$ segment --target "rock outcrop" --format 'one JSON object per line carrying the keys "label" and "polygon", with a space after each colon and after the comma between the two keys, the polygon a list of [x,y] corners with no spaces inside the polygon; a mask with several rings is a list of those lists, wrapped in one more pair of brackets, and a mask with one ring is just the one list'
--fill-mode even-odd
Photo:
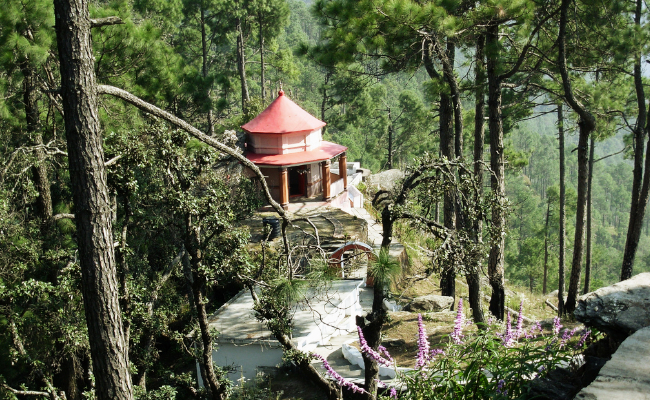
{"label": "rock outcrop", "polygon": [[417,311],[434,312],[438,312],[443,311],[450,310],[454,302],[453,297],[436,295],[424,295],[416,298],[404,308],[405,311],[409,311],[413,312]]}
{"label": "rock outcrop", "polygon": [[588,386],[582,389],[574,399],[584,400],[637,400],[645,399],[650,400],[650,353],[650,326],[638,330],[621,344],[610,360],[601,368],[597,378]]}
{"label": "rock outcrop", "polygon": [[597,290],[580,297],[574,314],[576,319],[588,326],[596,328],[611,335],[619,337],[625,337],[645,327],[650,326],[650,273],[641,273],[628,280],[606,287]]}
{"label": "rock outcrop", "polygon": [[397,182],[404,178],[404,172],[398,169],[391,169],[375,174],[371,175],[367,178],[366,182],[369,187],[375,190],[391,190],[396,186]]}

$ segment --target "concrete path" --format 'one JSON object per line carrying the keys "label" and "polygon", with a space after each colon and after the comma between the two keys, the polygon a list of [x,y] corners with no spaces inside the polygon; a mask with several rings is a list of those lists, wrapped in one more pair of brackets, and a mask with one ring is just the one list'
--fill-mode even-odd
{"label": "concrete path", "polygon": [[348,213],[359,218],[367,221],[368,227],[368,244],[372,246],[376,250],[380,248],[381,243],[383,239],[382,231],[383,231],[381,223],[372,217],[370,213],[364,208],[350,208],[342,210]]}

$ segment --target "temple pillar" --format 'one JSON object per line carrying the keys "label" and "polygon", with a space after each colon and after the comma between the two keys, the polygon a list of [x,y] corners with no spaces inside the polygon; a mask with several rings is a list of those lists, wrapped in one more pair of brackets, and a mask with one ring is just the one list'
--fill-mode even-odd
{"label": "temple pillar", "polygon": [[288,171],[286,167],[280,167],[280,202],[283,209],[288,210],[289,202],[289,188]]}
{"label": "temple pillar", "polygon": [[348,186],[347,175],[347,163],[346,154],[344,151],[339,157],[339,175],[341,175],[343,179],[344,186],[344,190],[347,190]]}
{"label": "temple pillar", "polygon": [[322,177],[323,195],[323,199],[328,202],[331,198],[331,182],[330,167],[331,163],[330,160],[322,161]]}

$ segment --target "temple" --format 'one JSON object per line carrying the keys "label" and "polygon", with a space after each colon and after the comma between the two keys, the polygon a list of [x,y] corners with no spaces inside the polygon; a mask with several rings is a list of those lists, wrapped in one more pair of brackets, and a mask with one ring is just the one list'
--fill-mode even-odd
{"label": "temple", "polygon": [[[291,100],[280,90],[277,98],[253,120],[241,126],[248,134],[246,157],[260,168],[261,172],[267,177],[267,181],[272,197],[287,209],[291,199],[303,197],[312,198],[322,194],[323,200],[328,201],[348,188],[346,154],[347,147],[322,140],[322,128],[327,124],[314,117]],[[330,170],[332,158],[338,158],[340,175]]]}

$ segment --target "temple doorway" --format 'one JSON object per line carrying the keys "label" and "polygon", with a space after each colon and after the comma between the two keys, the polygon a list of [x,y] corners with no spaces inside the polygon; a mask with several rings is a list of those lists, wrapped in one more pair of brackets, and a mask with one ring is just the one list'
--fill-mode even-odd
{"label": "temple doorway", "polygon": [[294,167],[288,168],[289,180],[289,193],[290,197],[302,197],[306,196],[306,170],[303,165],[298,167]]}

